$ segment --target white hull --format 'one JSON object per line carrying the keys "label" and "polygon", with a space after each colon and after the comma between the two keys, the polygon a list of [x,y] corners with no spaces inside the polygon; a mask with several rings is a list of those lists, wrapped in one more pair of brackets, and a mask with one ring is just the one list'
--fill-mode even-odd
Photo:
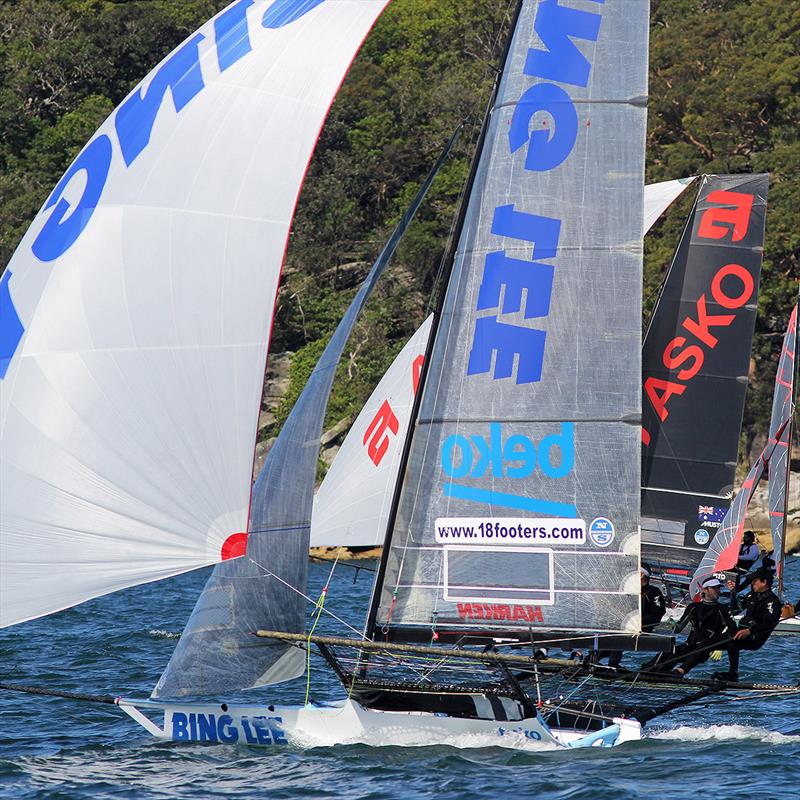
{"label": "white hull", "polygon": [[[514,721],[502,721],[458,718],[423,712],[380,711],[368,709],[351,700],[304,706],[282,706],[181,703],[165,703],[120,699],[117,704],[130,716],[157,738],[175,741],[254,745],[271,747],[282,746],[314,747],[361,743],[376,746],[409,746],[450,745],[458,747],[500,746],[518,749],[548,749],[597,746],[607,747],[640,739],[641,727],[635,720],[617,719],[600,731],[585,734],[568,730],[550,729],[539,715]],[[148,712],[164,713],[161,726],[152,721]]]}

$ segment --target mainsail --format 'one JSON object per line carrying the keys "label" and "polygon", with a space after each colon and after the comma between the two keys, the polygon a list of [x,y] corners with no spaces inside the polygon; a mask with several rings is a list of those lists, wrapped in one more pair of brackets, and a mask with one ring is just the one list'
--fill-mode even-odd
{"label": "mainsail", "polygon": [[367,401],[347,435],[315,497],[311,530],[311,546],[342,546],[351,547],[374,546],[382,544],[388,522],[390,505],[414,398],[417,390],[433,317],[429,316],[402,349]]}
{"label": "mainsail", "polygon": [[260,628],[299,633],[305,626],[307,571],[313,497],[319,448],[325,413],[335,373],[348,338],[359,315],[455,141],[458,131],[447,145],[368,274],[320,358],[269,453],[253,488],[251,522],[245,557],[217,565],[202,592],[164,674],[153,691],[154,698],[236,691],[288,680],[305,672],[304,651],[278,640],[257,639],[253,634]]}
{"label": "mainsail", "polygon": [[643,344],[642,517],[642,556],[662,577],[687,584],[730,505],[749,367],[763,249],[768,175],[704,176],[698,198],[676,252]]}
{"label": "mainsail", "polygon": [[437,638],[440,631],[556,629],[629,632],[639,630],[639,493],[642,236],[647,77],[648,3],[584,4],[580,8],[528,0],[521,4],[478,161],[444,301],[427,364],[422,395],[368,623],[368,634],[397,639]]}
{"label": "mainsail", "polygon": [[[315,499],[311,533],[311,546],[337,546],[356,547],[380,545],[384,539],[392,493],[400,465],[402,448],[411,415],[423,355],[427,347],[432,320],[430,316],[417,331],[392,364],[358,416],[329,469]],[[645,235],[666,210],[696,178],[691,177],[646,185],[644,192],[644,229]]]}
{"label": "mainsail", "polygon": [[248,523],[252,463],[269,331],[284,250],[301,181],[327,111],[356,50],[386,3],[379,0],[345,2],[237,0],[180,45],[125,99],[76,158],[38,214],[7,267],[0,284],[3,338],[0,350],[0,624],[7,625],[46,614],[114,590],[186,571],[239,553]]}
{"label": "mainsail", "polygon": [[777,591],[780,595],[783,583],[786,516],[787,509],[789,470],[795,400],[796,353],[798,306],[794,305],[784,337],[775,382],[771,419],[769,444],[775,448],[768,462],[768,505],[776,570]]}

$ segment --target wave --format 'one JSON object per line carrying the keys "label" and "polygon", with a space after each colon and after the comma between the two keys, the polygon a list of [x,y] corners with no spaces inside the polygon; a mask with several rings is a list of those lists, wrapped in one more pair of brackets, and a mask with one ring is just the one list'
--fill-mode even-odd
{"label": "wave", "polygon": [[655,739],[692,742],[734,740],[751,740],[769,744],[787,744],[800,743],[800,735],[789,735],[763,728],[740,725],[715,725],[706,727],[682,726],[673,729],[649,731],[646,738]]}
{"label": "wave", "polygon": [[155,638],[170,639],[179,639],[182,633],[178,632],[171,632],[166,630],[160,629],[152,629],[148,631],[149,635]]}
{"label": "wave", "polygon": [[[438,735],[421,731],[404,731],[399,727],[384,731],[364,731],[337,744],[340,745],[363,745],[371,747],[419,747],[444,746],[461,749],[510,748],[517,751],[538,752],[560,749],[558,745],[529,739],[522,734],[508,732],[502,737],[498,737],[496,733],[482,732],[464,733],[450,736]],[[329,741],[320,741],[307,734],[301,734],[295,731],[286,735],[293,746],[305,749],[331,746]]]}

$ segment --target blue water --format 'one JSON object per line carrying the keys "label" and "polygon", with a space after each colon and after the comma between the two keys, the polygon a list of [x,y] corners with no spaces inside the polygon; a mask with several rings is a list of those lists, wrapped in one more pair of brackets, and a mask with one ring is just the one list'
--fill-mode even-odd
{"label": "blue water", "polygon": [[[792,796],[800,784],[800,699],[749,699],[681,710],[650,724],[645,740],[610,750],[520,752],[493,746],[407,747],[354,745],[300,750],[157,742],[114,707],[0,692],[0,796],[19,798],[157,798],[224,796],[234,798],[411,798],[436,796],[438,800],[512,796],[603,800],[615,798],[694,799],[706,795],[736,798]],[[1,680],[83,692],[145,697],[159,676],[207,575],[205,571],[103,597],[62,613],[0,632]],[[797,683],[800,679],[800,637],[773,637],[763,650],[743,655],[742,679]],[[337,566],[327,605],[358,629],[361,625],[373,577],[363,571],[353,585],[353,569]],[[266,689],[242,698],[275,701],[303,700],[305,680],[291,686]],[[342,694],[326,672],[317,667],[312,672],[311,697],[321,700]],[[800,559],[788,559],[789,597],[800,596]],[[316,594],[329,573],[329,565],[312,564],[312,594]],[[346,634],[346,629],[326,621],[325,629]],[[698,677],[709,669],[703,665],[696,670]]]}

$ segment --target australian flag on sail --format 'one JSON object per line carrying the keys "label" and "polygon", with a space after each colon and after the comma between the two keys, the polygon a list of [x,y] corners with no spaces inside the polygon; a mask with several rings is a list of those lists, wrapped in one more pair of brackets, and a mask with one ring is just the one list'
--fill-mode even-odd
{"label": "australian flag on sail", "polygon": [[717,507],[705,505],[698,505],[698,519],[701,523],[706,524],[712,523],[718,526],[722,521],[727,511],[727,507]]}

